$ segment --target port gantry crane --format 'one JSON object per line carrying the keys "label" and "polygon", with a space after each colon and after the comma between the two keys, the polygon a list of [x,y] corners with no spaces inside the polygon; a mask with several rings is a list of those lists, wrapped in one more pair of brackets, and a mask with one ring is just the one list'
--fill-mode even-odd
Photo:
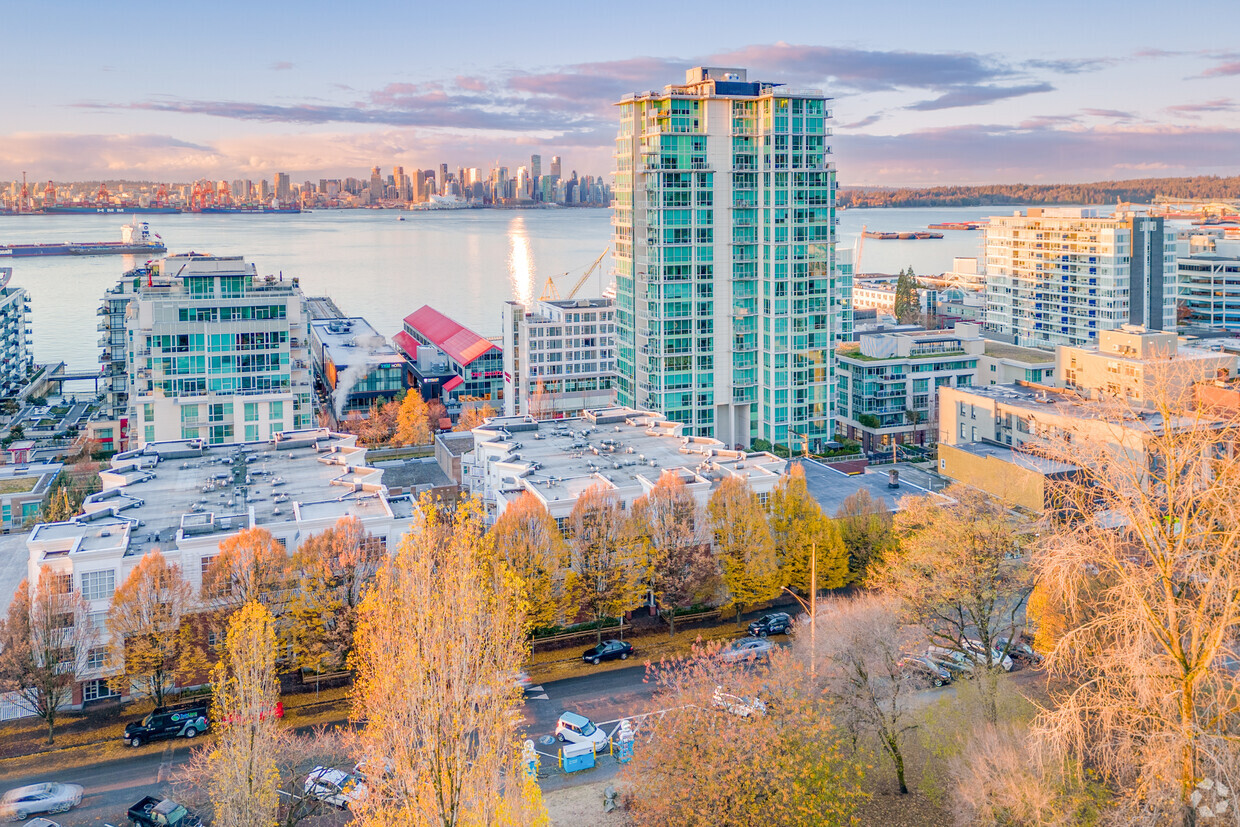
{"label": "port gantry crane", "polygon": [[[577,281],[564,299],[572,300],[589,278],[598,268],[610,250],[610,244],[594,261]],[[557,300],[561,298],[552,276],[548,276],[544,285],[543,291],[539,298],[540,301]],[[567,272],[560,275],[567,276]]]}

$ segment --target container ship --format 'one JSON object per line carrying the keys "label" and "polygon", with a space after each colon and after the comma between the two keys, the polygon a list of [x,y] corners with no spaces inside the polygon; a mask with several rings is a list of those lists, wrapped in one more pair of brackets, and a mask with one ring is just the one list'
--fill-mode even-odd
{"label": "container ship", "polygon": [[925,231],[909,232],[891,232],[869,231],[867,230],[862,232],[864,237],[882,240],[913,240],[940,239],[944,238],[943,233]]}
{"label": "container ship", "polygon": [[0,260],[21,257],[63,256],[72,255],[99,255],[122,254],[145,255],[164,253],[167,249],[159,235],[151,232],[148,223],[135,221],[122,227],[122,240],[118,242],[73,242],[38,244],[17,244],[0,246]]}
{"label": "container ship", "polygon": [[55,215],[98,214],[177,214],[183,211],[177,207],[163,206],[150,206],[146,207],[134,206],[122,206],[73,205],[44,206],[41,210],[37,210],[35,214]]}
{"label": "container ship", "polygon": [[297,214],[301,212],[300,208],[294,207],[250,206],[205,206],[195,211],[204,214]]}

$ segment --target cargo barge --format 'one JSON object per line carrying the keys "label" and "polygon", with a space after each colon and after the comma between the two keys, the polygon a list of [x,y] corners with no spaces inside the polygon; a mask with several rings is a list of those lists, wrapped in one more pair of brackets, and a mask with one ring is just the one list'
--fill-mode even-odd
{"label": "cargo barge", "polygon": [[963,221],[961,222],[949,222],[928,224],[928,229],[933,230],[964,230],[968,231],[977,230],[984,228],[988,222],[976,221]]}
{"label": "cargo barge", "polygon": [[940,239],[944,238],[942,233],[925,231],[909,232],[889,232],[871,231],[867,230],[863,232],[863,237],[882,240],[913,240]]}
{"label": "cargo barge", "polygon": [[116,254],[147,255],[163,253],[168,251],[159,235],[151,232],[148,222],[136,222],[122,226],[122,240],[118,242],[71,242],[57,243],[0,245],[0,260],[23,257],[111,255]]}

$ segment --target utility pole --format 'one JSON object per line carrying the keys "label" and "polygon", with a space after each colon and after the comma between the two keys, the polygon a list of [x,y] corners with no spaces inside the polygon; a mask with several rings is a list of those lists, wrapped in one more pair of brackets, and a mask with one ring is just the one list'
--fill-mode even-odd
{"label": "utility pole", "polygon": [[780,587],[794,598],[809,615],[810,619],[811,648],[810,657],[810,666],[811,680],[816,680],[816,605],[817,591],[816,568],[816,541],[811,546],[810,573],[810,600],[808,604],[798,595],[786,586]]}

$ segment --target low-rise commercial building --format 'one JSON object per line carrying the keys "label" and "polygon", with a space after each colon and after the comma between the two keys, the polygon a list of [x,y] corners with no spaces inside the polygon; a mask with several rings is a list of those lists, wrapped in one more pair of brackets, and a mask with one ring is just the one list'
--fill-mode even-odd
{"label": "low-rise commercial building", "polygon": [[715,438],[685,435],[683,424],[669,421],[660,414],[623,407],[586,411],[582,417],[541,422],[529,417],[496,417],[473,431],[474,448],[461,459],[464,480],[471,493],[482,498],[491,517],[498,517],[522,492],[531,492],[563,526],[579,497],[592,486],[600,486],[626,507],[651,490],[663,473],[677,473],[701,505],[705,505],[712,491],[727,477],[744,478],[764,503],[787,468],[787,461],[769,453],[732,450]]}
{"label": "low-rise commercial building", "polygon": [[423,306],[404,319],[403,329],[392,339],[396,349],[406,358],[407,386],[418,388],[425,399],[440,399],[452,414],[458,413],[462,405],[486,402],[497,410],[502,408],[504,391],[503,358],[500,346],[428,306]]}
{"label": "low-rise commercial building", "polygon": [[1055,371],[1056,354],[1052,351],[1021,347],[989,339],[985,339],[984,351],[978,361],[978,373],[973,384],[978,385],[1006,384],[1023,381],[1058,387]]}
{"label": "low-rise commercial building", "polygon": [[527,307],[520,302],[510,301],[504,305],[503,337],[504,415],[529,415],[539,420],[579,415],[587,410],[611,406],[614,402],[615,354],[615,303],[609,299],[570,299],[536,302]]}
{"label": "low-rise commercial building", "polygon": [[349,317],[336,319],[312,320],[310,324],[311,354],[316,375],[329,399],[332,419],[336,423],[355,415],[366,416],[371,406],[394,400],[405,388],[405,361],[363,317]]}
{"label": "low-rise commercial building", "polygon": [[59,462],[0,465],[0,528],[5,534],[18,531],[38,520],[44,503],[58,474],[63,470],[63,465]]}
{"label": "low-rise commercial building", "polygon": [[1236,355],[1232,352],[1182,345],[1175,333],[1149,330],[1139,326],[1124,325],[1120,329],[1100,332],[1097,345],[1090,347],[1060,347],[1056,354],[1056,380],[1061,386],[1075,390],[1089,398],[1117,397],[1126,399],[1137,405],[1147,405],[1161,394],[1171,400],[1188,393],[1194,383],[1236,374]]}
{"label": "low-rise commercial building", "polygon": [[986,492],[1007,503],[1034,513],[1039,513],[1057,507],[1058,487],[1071,481],[1080,474],[1080,467],[1025,451],[987,443],[965,443],[957,445],[940,444],[938,450],[938,469],[940,474],[952,480]]}

